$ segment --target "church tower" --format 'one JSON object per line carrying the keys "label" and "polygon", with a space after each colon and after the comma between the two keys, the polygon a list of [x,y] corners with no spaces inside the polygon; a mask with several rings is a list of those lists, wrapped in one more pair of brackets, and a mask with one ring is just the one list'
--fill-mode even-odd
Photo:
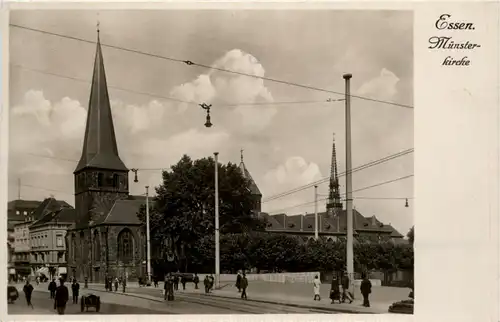
{"label": "church tower", "polygon": [[75,184],[75,195],[76,221],[77,229],[81,227],[87,227],[107,215],[114,204],[118,200],[127,198],[129,193],[128,182],[128,169],[119,157],[107,87],[104,65],[99,34],[99,30],[94,66],[83,147],[81,158],[74,172]]}
{"label": "church tower", "polygon": [[332,151],[331,168],[330,178],[329,185],[329,195],[328,200],[326,205],[327,213],[327,217],[335,217],[339,215],[343,208],[342,203],[340,199],[340,194],[338,174],[336,155],[335,134],[334,134]]}
{"label": "church tower", "polygon": [[249,180],[250,184],[250,189],[254,202],[254,210],[255,216],[258,216],[261,211],[261,205],[262,195],[258,187],[246,167],[243,158],[243,150],[241,150],[241,161],[239,167],[242,174],[245,179]]}

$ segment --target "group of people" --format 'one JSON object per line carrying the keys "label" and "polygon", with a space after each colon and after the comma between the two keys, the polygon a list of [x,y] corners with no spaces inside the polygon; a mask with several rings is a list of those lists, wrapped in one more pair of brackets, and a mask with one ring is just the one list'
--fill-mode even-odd
{"label": "group of people", "polygon": [[[69,297],[69,293],[68,289],[64,284],[64,279],[60,277],[58,285],[54,279],[50,282],[48,288],[50,295],[50,299],[54,299],[54,308],[60,315],[64,314]],[[32,295],[34,288],[29,279],[27,279],[23,289],[24,294],[26,299],[27,305],[33,308],[32,300]],[[72,284],[73,296],[73,303],[77,303],[79,290],[79,285],[75,279]]]}
{"label": "group of people", "polygon": [[[350,281],[348,276],[346,272],[343,272],[341,277],[334,276],[331,284],[330,295],[332,305],[336,300],[340,303],[345,303],[346,301],[353,302],[353,294],[349,290]],[[370,307],[369,296],[371,292],[372,285],[366,273],[362,273],[362,280],[360,286],[360,290],[363,297],[363,306]],[[320,293],[320,287],[321,283],[318,276],[316,275],[313,283],[314,285],[314,300],[321,300]]]}
{"label": "group of people", "polygon": [[246,290],[248,286],[248,280],[245,273],[238,272],[237,274],[236,283],[236,287],[241,294],[241,298],[243,299],[247,299],[247,295]]}
{"label": "group of people", "polygon": [[120,284],[121,286],[122,284],[122,289],[124,294],[126,290],[127,283],[125,278],[121,278],[115,277],[116,278],[109,277],[105,277],[105,287],[106,291],[113,291],[113,286],[114,288],[114,292],[117,292]]}

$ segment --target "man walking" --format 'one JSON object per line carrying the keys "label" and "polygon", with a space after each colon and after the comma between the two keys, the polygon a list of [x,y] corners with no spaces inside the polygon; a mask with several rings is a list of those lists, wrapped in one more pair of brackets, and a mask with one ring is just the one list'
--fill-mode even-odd
{"label": "man walking", "polygon": [[205,293],[209,293],[210,287],[210,281],[208,275],[206,275],[204,279],[204,281]]}
{"label": "man walking", "polygon": [[61,277],[60,282],[60,286],[57,288],[55,296],[55,301],[54,305],[59,315],[63,315],[65,311],[66,305],[69,298],[69,293],[67,288],[64,284],[64,281]]}
{"label": "man walking", "polygon": [[73,304],[77,304],[78,302],[79,290],[80,286],[78,282],[74,278],[72,285],[72,292]]}
{"label": "man walking", "polygon": [[127,286],[126,278],[123,278],[122,282],[123,288],[123,293],[127,292],[126,291],[126,284]]}
{"label": "man walking", "polygon": [[117,277],[116,276],[114,282],[115,292],[117,292],[119,284],[119,281]]}
{"label": "man walking", "polygon": [[371,289],[372,285],[366,273],[363,273],[362,278],[363,279],[360,286],[360,290],[363,296],[363,306],[368,307],[370,307],[369,296],[370,292],[371,294]]}
{"label": "man walking", "polygon": [[241,292],[241,275],[239,271],[238,271],[236,279],[236,283],[235,285],[238,290],[238,292]]}
{"label": "man walking", "polygon": [[248,286],[248,281],[244,272],[243,275],[241,279],[241,283],[240,285],[242,290],[241,297],[243,299],[247,299],[247,295],[246,290]]}
{"label": "man walking", "polygon": [[49,284],[48,287],[48,289],[50,293],[50,299],[54,299],[55,298],[55,294],[57,287],[55,280],[54,278]]}
{"label": "man walking", "polygon": [[30,284],[29,279],[28,280],[27,278],[26,283],[23,288],[23,291],[25,294],[26,301],[28,306],[31,306],[33,310],[33,306],[31,302],[31,298],[34,287]]}
{"label": "man walking", "polygon": [[316,275],[313,281],[314,294],[314,298],[315,302],[316,300],[320,301],[321,299],[320,294],[320,290],[321,282],[318,276],[319,275]]}
{"label": "man walking", "polygon": [[342,303],[343,303],[347,300],[345,299],[349,300],[349,303],[352,303],[353,300],[349,293],[349,284],[350,282],[349,277],[348,277],[346,272],[343,272],[343,275],[341,283],[342,287]]}
{"label": "man walking", "polygon": [[198,289],[199,277],[198,278],[197,273],[194,274],[193,282],[195,286],[195,289]]}

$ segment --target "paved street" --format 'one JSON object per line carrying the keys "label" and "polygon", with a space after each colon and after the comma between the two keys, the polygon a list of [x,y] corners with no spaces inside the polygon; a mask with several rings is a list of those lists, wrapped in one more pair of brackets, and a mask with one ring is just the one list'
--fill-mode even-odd
{"label": "paved street", "polygon": [[[136,314],[163,314],[170,313],[165,310],[161,310],[152,305],[151,304],[151,309],[145,308],[145,303],[136,303],[141,301],[138,299],[121,304],[116,301],[110,301],[110,298],[101,297],[102,304],[100,312],[96,313],[94,308],[90,308],[88,312],[81,312],[80,304],[75,304],[69,303],[66,310],[66,314]],[[25,314],[48,315],[57,314],[55,310],[53,310],[53,300],[50,299],[48,291],[35,291],[32,298],[33,308],[27,306],[25,301],[24,294],[20,294],[21,297],[13,304],[8,304],[8,314],[14,314],[27,315]],[[141,300],[144,302],[149,302],[146,300]]]}

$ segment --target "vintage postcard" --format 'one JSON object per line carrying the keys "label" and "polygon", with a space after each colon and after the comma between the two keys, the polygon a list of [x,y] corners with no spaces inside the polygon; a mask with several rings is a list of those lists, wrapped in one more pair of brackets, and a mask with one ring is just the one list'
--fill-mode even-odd
{"label": "vintage postcard", "polygon": [[494,2],[456,3],[407,2],[229,3],[104,4],[100,3],[8,3],[3,10],[3,79],[1,131],[2,200],[6,237],[3,320],[55,319],[57,314],[79,319],[168,319],[223,320],[235,315],[257,320],[294,319],[386,321],[498,321],[499,298],[498,195],[499,135],[499,4]]}

